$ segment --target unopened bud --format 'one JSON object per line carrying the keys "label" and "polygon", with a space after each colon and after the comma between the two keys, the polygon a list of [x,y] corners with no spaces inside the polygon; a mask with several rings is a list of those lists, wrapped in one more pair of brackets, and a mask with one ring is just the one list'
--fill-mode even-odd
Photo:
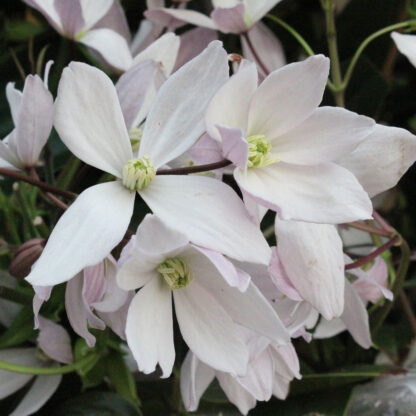
{"label": "unopened bud", "polygon": [[42,238],[35,238],[27,241],[17,250],[11,263],[9,269],[10,274],[15,277],[19,279],[23,279],[30,273],[32,265],[36,262],[42,253],[46,242],[46,240]]}
{"label": "unopened bud", "polygon": [[232,53],[228,55],[228,60],[231,62],[235,62],[239,64],[243,59],[244,58],[240,55],[235,53]]}

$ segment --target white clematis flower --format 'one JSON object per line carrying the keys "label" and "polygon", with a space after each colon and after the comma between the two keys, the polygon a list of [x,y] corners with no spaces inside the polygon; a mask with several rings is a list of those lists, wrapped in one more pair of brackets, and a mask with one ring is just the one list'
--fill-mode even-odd
{"label": "white clematis flower", "polygon": [[407,57],[411,64],[416,67],[416,35],[408,34],[403,34],[396,32],[392,32],[391,35],[392,38],[395,43],[398,50]]}
{"label": "white clematis flower", "polygon": [[136,191],[143,198],[153,212],[169,224],[178,227],[189,235],[192,242],[207,248],[215,249],[229,256],[267,264],[270,257],[270,250],[259,229],[252,223],[242,202],[231,188],[216,180],[199,176],[155,176],[157,169],[183,153],[192,146],[204,131],[203,112],[215,92],[228,78],[227,55],[220,42],[213,42],[203,53],[184,66],[168,79],[161,88],[147,119],[138,155],[133,153],[114,85],[104,73],[86,64],[72,63],[63,73],[56,103],[55,126],[62,140],[75,155],[85,162],[116,176],[116,181],[96,185],[84,191],[64,214],[55,227],[42,254],[27,279],[30,283],[40,286],[54,285],[69,280],[85,267],[99,264],[122,239],[132,216]]}
{"label": "white clematis flower", "polygon": [[236,165],[234,176],[242,191],[262,205],[277,212],[281,219],[323,223],[340,223],[360,219],[371,218],[372,208],[370,199],[352,173],[334,163],[342,155],[352,152],[374,129],[374,121],[343,109],[327,107],[318,108],[324,92],[329,70],[329,60],[320,54],[302,62],[290,64],[270,74],[259,87],[256,67],[253,63],[246,65],[221,88],[211,101],[206,114],[207,132],[215,139],[222,142],[224,155]]}
{"label": "white clematis flower", "polygon": [[211,255],[207,256],[205,250],[191,244],[186,235],[167,226],[156,216],[148,215],[139,226],[133,248],[129,248],[129,257],[121,266],[117,277],[119,286],[125,290],[141,288],[132,301],[128,313],[126,327],[127,342],[138,364],[139,369],[145,373],[154,372],[158,362],[165,378],[171,374],[175,356],[173,340],[172,297],[175,305],[176,316],[184,340],[201,361],[218,370],[241,376],[245,375],[249,356],[242,334],[238,330],[237,323],[280,344],[289,342],[289,334],[273,309],[255,286],[250,281],[245,292],[229,285],[226,280],[228,271],[220,261],[213,262]]}

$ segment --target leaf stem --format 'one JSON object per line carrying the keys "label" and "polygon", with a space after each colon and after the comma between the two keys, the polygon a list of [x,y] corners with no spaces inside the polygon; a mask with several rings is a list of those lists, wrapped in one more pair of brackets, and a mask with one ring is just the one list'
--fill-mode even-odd
{"label": "leaf stem", "polygon": [[270,72],[259,56],[247,32],[246,32],[242,34],[242,36],[246,41],[248,46],[252,53],[255,60],[261,69],[263,73],[264,73],[266,77]]}
{"label": "leaf stem", "polygon": [[354,228],[363,231],[384,237],[392,237],[394,232],[395,231],[390,231],[384,230],[377,228],[365,223],[353,222],[344,224],[348,227]]}
{"label": "leaf stem", "polygon": [[201,165],[186,167],[171,169],[160,169],[157,171],[157,175],[184,175],[196,173],[200,173],[214,170],[226,167],[232,164],[232,162],[226,159],[221,160],[221,161],[204,165]]}

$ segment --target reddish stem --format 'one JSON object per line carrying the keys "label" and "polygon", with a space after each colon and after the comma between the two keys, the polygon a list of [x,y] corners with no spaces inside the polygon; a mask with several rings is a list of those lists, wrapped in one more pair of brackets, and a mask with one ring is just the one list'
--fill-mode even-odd
{"label": "reddish stem", "polygon": [[202,165],[186,167],[173,169],[160,169],[157,171],[157,175],[185,175],[195,173],[200,173],[214,170],[226,167],[232,164],[232,162],[228,160],[224,159],[224,160],[218,162]]}
{"label": "reddish stem", "polygon": [[246,41],[248,46],[250,49],[253,55],[255,60],[262,70],[264,73],[266,77],[270,72],[260,58],[255,49],[247,32],[246,32],[242,34],[242,35]]}

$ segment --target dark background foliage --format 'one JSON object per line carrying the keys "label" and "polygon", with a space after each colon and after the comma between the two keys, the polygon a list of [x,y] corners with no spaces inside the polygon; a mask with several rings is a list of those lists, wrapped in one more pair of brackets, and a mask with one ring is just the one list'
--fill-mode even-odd
{"label": "dark background foliage", "polygon": [[[50,78],[50,88],[55,95],[61,71],[72,60],[88,61],[86,54],[79,46],[60,37],[37,12],[28,8],[19,0],[1,2],[0,10],[0,139],[13,128],[4,90],[7,82],[15,81],[20,88],[24,84],[16,64],[17,60],[26,74],[34,71],[40,54],[45,53],[45,61],[51,59],[55,61]],[[408,129],[416,134],[416,69],[402,56],[398,54],[389,36],[385,35],[371,44],[361,58],[346,93],[346,108],[374,118],[379,122]],[[63,416],[88,415],[137,415],[135,407],[118,395],[109,392],[104,376],[97,370],[81,381],[76,374],[67,375],[53,398],[38,414]],[[343,415],[353,387],[364,380],[355,378],[308,380],[294,382],[288,400],[284,402],[273,400],[269,403],[261,404],[249,414],[260,415],[300,416],[313,412],[330,415]],[[362,40],[380,28],[410,18],[405,1],[393,0],[352,0],[337,19],[338,39],[342,68],[346,66]],[[365,351],[356,345],[349,335],[345,333],[333,339],[306,344],[302,339],[295,342],[305,372],[333,372],[348,368],[365,369],[374,362],[376,350]],[[396,188],[384,197],[380,210],[408,241],[411,247],[416,247],[416,185],[416,167],[412,167]],[[324,17],[318,0],[283,0],[272,12],[297,29],[317,53],[327,54]],[[146,415],[159,415],[176,414],[178,407],[177,378],[173,376],[168,380],[138,378],[138,391],[142,404],[142,412]],[[396,305],[374,342],[397,358],[404,354],[411,340],[411,331],[400,306]],[[70,155],[54,132],[45,152],[47,167],[45,176],[57,176],[68,162]],[[204,397],[198,415],[214,415],[221,411],[223,415],[237,414],[235,408],[228,404],[218,386],[213,385]],[[288,33],[270,21],[265,21],[282,42],[289,62],[297,60],[303,53],[302,49]],[[100,177],[99,172],[82,164],[68,187],[77,192],[96,182]],[[9,241],[8,234],[11,227],[3,213],[10,203],[5,201],[12,193],[10,181],[1,182],[0,217],[0,238]],[[132,33],[136,31],[145,7],[144,0],[123,0],[123,4]],[[414,305],[416,281],[415,267],[411,268],[405,286],[408,294]],[[19,400],[24,392],[19,393],[0,402],[0,414],[5,415]],[[233,36],[221,36],[229,52],[240,52],[239,40]],[[0,267],[7,269],[11,254],[2,246],[0,253]],[[209,1],[193,0],[189,7],[209,11]],[[144,216],[143,206],[138,204],[135,215],[139,219]],[[182,359],[186,351],[178,342],[178,361]],[[24,226],[17,210],[15,218],[19,228]],[[48,216],[51,226],[57,220],[56,212]],[[330,93],[325,96],[325,104],[334,105]],[[28,318],[19,330],[28,332]],[[63,295],[58,293],[56,297],[58,304]],[[29,339],[32,333],[23,336],[23,341]]]}

